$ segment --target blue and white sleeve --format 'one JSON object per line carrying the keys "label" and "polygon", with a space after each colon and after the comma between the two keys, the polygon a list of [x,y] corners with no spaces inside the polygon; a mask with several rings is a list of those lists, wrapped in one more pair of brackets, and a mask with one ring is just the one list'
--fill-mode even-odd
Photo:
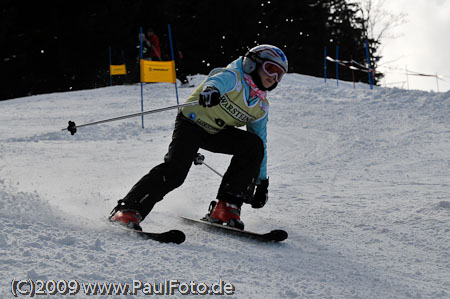
{"label": "blue and white sleeve", "polygon": [[224,71],[216,73],[216,74],[210,76],[204,83],[204,88],[212,86],[218,89],[221,95],[234,89],[236,85],[237,81],[237,78],[235,74],[231,71],[224,69]]}

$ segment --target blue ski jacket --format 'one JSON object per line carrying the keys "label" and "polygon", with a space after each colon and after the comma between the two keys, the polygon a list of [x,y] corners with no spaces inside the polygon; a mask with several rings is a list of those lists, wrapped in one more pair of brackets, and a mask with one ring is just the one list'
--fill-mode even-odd
{"label": "blue ski jacket", "polygon": [[[264,100],[255,95],[254,99],[250,97],[250,86],[244,79],[244,72],[242,68],[242,63],[243,57],[240,57],[228,65],[226,69],[239,72],[241,78],[241,82],[237,82],[237,76],[232,72],[226,71],[211,75],[207,79],[203,84],[204,88],[209,86],[213,86],[219,90],[220,94],[223,94],[233,90],[238,83],[242,83],[244,88],[245,98],[249,106],[253,106],[258,102]],[[267,105],[266,110],[266,114],[261,118],[246,124],[247,130],[257,135],[262,139],[264,146],[264,157],[262,162],[259,176],[257,182],[258,184],[263,179],[267,179],[267,132],[268,112],[269,110]]]}

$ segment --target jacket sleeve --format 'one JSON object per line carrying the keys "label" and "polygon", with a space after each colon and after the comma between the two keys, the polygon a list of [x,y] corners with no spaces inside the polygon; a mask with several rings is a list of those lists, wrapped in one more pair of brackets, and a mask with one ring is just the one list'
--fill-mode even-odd
{"label": "jacket sleeve", "polygon": [[234,89],[236,85],[237,81],[237,78],[235,74],[231,71],[224,69],[224,70],[215,74],[211,76],[204,82],[204,86],[203,90],[207,87],[211,87],[213,86],[218,89],[221,95]]}
{"label": "jacket sleeve", "polygon": [[262,139],[264,146],[264,157],[262,161],[259,176],[256,183],[259,184],[261,180],[266,179],[267,179],[267,129],[268,115],[267,113],[264,117],[254,122],[248,124],[247,127],[247,131],[251,132],[257,135]]}

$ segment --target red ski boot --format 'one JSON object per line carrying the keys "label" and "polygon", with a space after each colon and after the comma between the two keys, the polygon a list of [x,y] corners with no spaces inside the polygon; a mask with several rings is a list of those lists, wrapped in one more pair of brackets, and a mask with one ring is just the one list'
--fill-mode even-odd
{"label": "red ski boot", "polygon": [[142,218],[138,211],[125,209],[123,210],[113,211],[113,212],[109,218],[110,222],[116,222],[127,227],[131,229],[142,231],[142,229],[140,225]]}
{"label": "red ski boot", "polygon": [[209,221],[215,223],[219,223],[224,224],[228,226],[243,230],[244,228],[244,224],[240,218],[240,207],[234,204],[221,200],[219,200],[217,204],[215,201],[211,202],[209,214]]}

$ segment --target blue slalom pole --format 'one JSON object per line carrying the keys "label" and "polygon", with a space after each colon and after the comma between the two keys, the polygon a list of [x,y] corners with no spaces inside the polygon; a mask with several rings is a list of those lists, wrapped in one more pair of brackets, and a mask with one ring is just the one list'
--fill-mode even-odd
{"label": "blue slalom pole", "polygon": [[366,55],[368,71],[368,76],[370,87],[370,89],[373,89],[372,75],[371,74],[370,61],[368,45],[368,41],[366,39],[365,43],[366,49]]}
{"label": "blue slalom pole", "polygon": [[324,50],[324,81],[326,85],[327,79],[327,48],[325,45]]}
{"label": "blue slalom pole", "polygon": [[[125,66],[126,69],[126,60],[124,55],[124,51],[125,50],[121,49],[121,52],[123,63]],[[126,70],[125,74],[126,82],[129,83],[128,77],[128,73]]]}
{"label": "blue slalom pole", "polygon": [[[142,25],[140,28],[140,37],[139,35],[140,41],[140,60],[144,59],[143,58],[143,43],[142,36],[143,32],[142,29]],[[140,78],[141,96],[141,112],[145,111],[144,110],[143,97],[143,84],[141,76],[142,74],[140,74]],[[142,128],[144,128],[144,115],[142,114],[141,118]],[[140,69],[140,73],[141,73],[141,69]],[[140,61],[139,64],[141,63]],[[139,67],[140,68],[140,65]]]}
{"label": "blue slalom pole", "polygon": [[[169,37],[171,52],[172,59],[174,62],[175,63],[174,53],[173,46],[171,31],[171,27],[169,23],[168,25],[168,29]],[[179,100],[177,86],[176,79],[176,75],[175,78],[175,84],[174,82],[176,94],[177,105],[179,105]],[[176,74],[176,70],[174,70],[175,72]]]}
{"label": "blue slalom pole", "polygon": [[112,86],[112,82],[111,67],[112,63],[111,52],[111,47],[109,47],[109,68],[110,82],[110,86]]}
{"label": "blue slalom pole", "polygon": [[339,85],[339,80],[338,65],[338,58],[339,50],[339,46],[336,46],[336,83],[338,87]]}

